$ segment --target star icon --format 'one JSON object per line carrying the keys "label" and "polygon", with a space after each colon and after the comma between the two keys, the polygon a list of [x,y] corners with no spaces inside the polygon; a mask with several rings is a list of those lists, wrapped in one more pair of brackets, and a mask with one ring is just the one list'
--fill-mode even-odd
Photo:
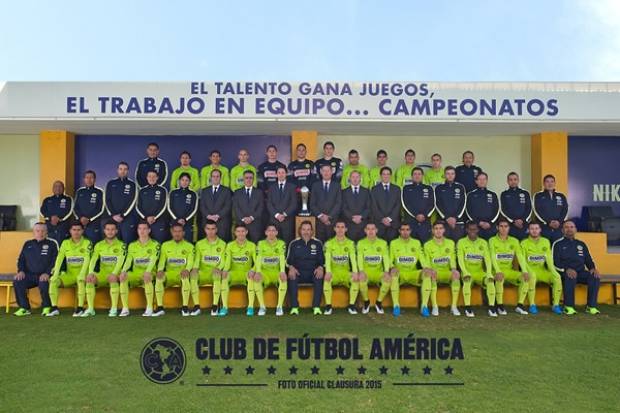
{"label": "star icon", "polygon": [[406,366],[403,366],[401,369],[401,374],[404,375],[409,375],[410,368]]}
{"label": "star icon", "polygon": [[255,370],[256,369],[251,366],[247,366],[249,367],[246,367],[246,375],[253,375]]}
{"label": "star icon", "polygon": [[276,369],[275,367],[271,365],[267,370],[269,375],[275,375],[276,373]]}
{"label": "star icon", "polygon": [[383,375],[387,375],[388,371],[388,368],[385,366],[381,366],[380,369],[380,374]]}
{"label": "star icon", "polygon": [[430,375],[432,370],[427,364],[427,366],[423,368],[424,375]]}
{"label": "star icon", "polygon": [[313,366],[311,369],[311,374],[313,375],[317,375],[319,374],[319,370],[320,370],[317,366]]}
{"label": "star icon", "polygon": [[289,371],[290,375],[296,375],[298,370],[298,368],[294,366],[293,366],[289,368]]}
{"label": "star icon", "polygon": [[336,368],[336,373],[339,375],[343,375],[344,373],[344,369],[345,371],[344,367],[340,366]]}
{"label": "star icon", "polygon": [[365,375],[367,370],[363,365],[358,368],[358,374],[363,375]]}
{"label": "star icon", "polygon": [[212,369],[207,366],[203,367],[202,371],[204,375],[209,375],[211,370]]}
{"label": "star icon", "polygon": [[231,375],[232,373],[233,368],[229,366],[226,366],[224,369],[225,375]]}
{"label": "star icon", "polygon": [[450,366],[449,366],[444,369],[446,375],[452,375],[454,369]]}

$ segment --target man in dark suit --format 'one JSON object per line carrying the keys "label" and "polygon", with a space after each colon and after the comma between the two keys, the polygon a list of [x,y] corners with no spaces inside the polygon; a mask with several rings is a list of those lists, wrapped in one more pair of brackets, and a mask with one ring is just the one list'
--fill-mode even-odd
{"label": "man in dark suit", "polygon": [[269,222],[275,225],[281,239],[283,239],[287,245],[295,238],[295,215],[297,207],[297,196],[295,186],[287,181],[287,169],[284,165],[277,167],[276,174],[277,180],[268,188],[267,197],[266,208],[268,212]]}
{"label": "man in dark suit", "polygon": [[334,236],[333,224],[340,214],[342,197],[340,186],[337,182],[331,180],[333,173],[330,165],[323,165],[320,170],[321,175],[321,179],[313,184],[310,194],[309,208],[312,214],[317,217],[317,229],[316,234],[318,239],[324,242]]}
{"label": "man in dark suit", "polygon": [[212,169],[210,176],[212,185],[208,186],[202,190],[200,200],[200,208],[202,220],[201,228],[203,228],[208,220],[216,222],[218,237],[228,243],[231,239],[232,192],[229,188],[221,184],[221,171],[217,169]]}
{"label": "man in dark suit", "polygon": [[370,211],[370,191],[361,186],[361,175],[359,171],[352,171],[349,177],[350,186],[342,191],[342,216],[346,221],[348,230],[347,235],[350,239],[356,242],[365,236],[364,228],[369,219]]}
{"label": "man in dark suit", "polygon": [[246,170],[243,174],[243,178],[244,186],[235,191],[233,197],[233,207],[236,224],[245,224],[248,230],[248,239],[256,244],[262,238],[263,232],[262,218],[264,209],[264,198],[263,191],[254,187],[255,173],[250,170]]}
{"label": "man in dark suit", "polygon": [[381,182],[374,186],[371,191],[371,216],[378,229],[378,236],[383,239],[389,242],[397,237],[400,224],[401,199],[400,188],[396,185],[391,183],[392,177],[392,169],[386,166],[381,169],[380,174]]}

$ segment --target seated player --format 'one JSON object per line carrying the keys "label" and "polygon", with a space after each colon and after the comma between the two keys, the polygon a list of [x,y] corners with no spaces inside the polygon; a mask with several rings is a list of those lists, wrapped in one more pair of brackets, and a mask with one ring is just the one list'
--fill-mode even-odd
{"label": "seated player", "polygon": [[230,286],[240,285],[247,286],[248,298],[248,308],[246,314],[249,316],[253,315],[253,304],[255,292],[254,283],[249,281],[254,274],[253,270],[256,259],[256,244],[247,239],[248,233],[247,227],[243,224],[237,224],[234,231],[235,239],[227,244],[225,252],[225,261],[222,273],[221,291],[222,301],[222,305],[217,316],[226,316],[228,313],[228,295]]}
{"label": "seated player", "polygon": [[[428,263],[424,254],[422,245],[420,241],[411,237],[411,226],[407,223],[401,223],[399,230],[399,237],[391,241],[389,248],[391,268],[389,275],[389,279],[382,280],[380,291],[375,305],[378,312],[382,311],[382,301],[385,296],[390,290],[393,303],[393,315],[396,316],[400,315],[399,293],[400,285],[407,284],[417,286],[421,286],[422,297],[422,301],[427,302],[431,292],[431,281]],[[428,308],[424,306],[421,310],[424,316],[429,316]]]}
{"label": "seated player", "polygon": [[[335,236],[326,242],[324,246],[325,262],[325,275],[323,289],[325,300],[325,308],[324,315],[332,315],[332,298],[333,286],[344,286],[350,288],[350,306],[354,306],[356,297],[359,290],[359,281],[356,254],[355,243],[350,239],[346,237],[347,227],[344,220],[340,219],[336,221],[334,226]],[[358,281],[350,282],[355,277]]]}
{"label": "seated player", "polygon": [[535,302],[536,292],[536,282],[542,282],[552,286],[552,311],[557,314],[562,314],[562,310],[559,304],[562,293],[562,282],[561,277],[555,268],[552,254],[551,245],[548,239],[541,237],[541,226],[538,222],[533,222],[528,225],[529,236],[521,242],[521,246],[527,267],[529,276],[528,289],[528,295],[530,307],[530,313],[536,314],[537,310]]}
{"label": "seated player", "polygon": [[[454,241],[445,238],[445,226],[443,222],[438,221],[433,224],[432,231],[433,237],[424,244],[424,252],[427,258],[430,269],[431,277],[431,292],[430,296],[432,307],[431,315],[435,316],[439,316],[439,310],[437,302],[437,283],[449,284],[451,288],[451,314],[455,316],[461,316],[457,306],[460,287],[460,274],[457,269],[457,265]],[[422,301],[422,307],[428,307],[428,302]]]}
{"label": "seated player", "polygon": [[[104,226],[104,239],[95,244],[89,265],[89,270],[85,280],[86,298],[88,307],[81,316],[84,317],[95,316],[95,303],[96,288],[109,286],[109,292],[111,300],[111,305],[108,315],[115,318],[118,314],[117,306],[119,297],[119,276],[125,259],[126,247],[124,243],[117,238],[118,232],[118,225],[113,221],[109,221]],[[120,316],[123,317],[129,316],[129,312],[128,303],[123,302],[123,306]]]}
{"label": "seated player", "polygon": [[[182,308],[181,312],[182,316],[199,315],[195,310],[190,313],[188,308],[190,295],[190,272],[194,264],[194,246],[189,242],[184,239],[184,234],[183,225],[177,223],[173,223],[170,229],[172,239],[163,243],[161,247],[155,284],[155,293],[157,304],[157,308],[152,317],[164,316],[165,312],[163,305],[164,293],[166,287],[181,285],[182,301]],[[199,308],[199,303],[194,301],[194,306]]]}
{"label": "seated player", "polygon": [[[298,286],[299,283],[308,283],[313,285],[313,296],[312,300],[313,314],[318,315],[322,314],[320,306],[323,289],[324,269],[325,261],[322,242],[313,236],[313,227],[311,222],[306,220],[301,222],[299,229],[299,238],[291,242],[288,248],[287,256],[288,272],[288,290],[290,306],[291,306],[290,315],[299,315]],[[324,165],[321,171],[331,170]]]}
{"label": "seated player", "polygon": [[60,313],[58,309],[58,296],[60,287],[69,287],[77,284],[77,291],[78,305],[73,314],[74,317],[80,317],[84,311],[83,307],[85,298],[85,279],[89,266],[89,262],[92,248],[92,244],[88,239],[83,236],[84,232],[84,228],[80,222],[76,221],[71,224],[70,229],[70,238],[62,242],[54,267],[53,273],[50,279],[49,293],[52,309],[46,316],[58,316]]}
{"label": "seated player", "polygon": [[128,307],[129,295],[129,287],[143,286],[146,300],[146,307],[143,316],[148,317],[153,316],[153,300],[154,296],[153,275],[153,271],[156,267],[160,249],[159,243],[150,237],[150,227],[147,221],[140,221],[137,226],[137,231],[138,239],[127,246],[127,253],[121,274],[119,276],[121,301],[124,307]]}
{"label": "seated player", "polygon": [[471,289],[473,283],[480,285],[486,292],[488,307],[488,315],[492,317],[497,317],[497,313],[495,309],[495,304],[496,294],[494,277],[492,273],[492,267],[488,243],[478,236],[479,229],[475,222],[469,222],[466,226],[467,236],[458,241],[457,246],[457,258],[462,275],[463,285],[463,293],[465,308],[465,315],[468,317],[475,317],[474,313],[471,307]]}
{"label": "seated player", "polygon": [[224,255],[226,248],[226,242],[217,236],[218,227],[215,221],[207,220],[204,227],[206,237],[196,243],[193,268],[190,274],[190,288],[192,299],[195,304],[192,313],[200,314],[200,306],[195,303],[199,303],[199,285],[211,284],[213,296],[211,312],[211,316],[218,316],[218,307],[222,293],[222,270],[224,266]]}
{"label": "seated player", "polygon": [[[352,277],[352,283],[359,283],[359,291],[362,296],[363,302],[362,313],[367,314],[370,309],[370,303],[368,295],[368,285],[370,284],[390,286],[391,279],[389,278],[390,264],[389,248],[386,241],[377,237],[377,228],[374,223],[370,222],[366,224],[365,231],[366,237],[357,242],[356,251],[358,263],[358,272],[357,277]],[[357,295],[355,291],[353,291],[350,298],[349,313],[356,314],[357,310],[355,306]],[[383,309],[380,303],[376,308],[377,313],[382,313]]]}
{"label": "seated player", "polygon": [[276,316],[283,316],[283,306],[286,295],[287,288],[286,265],[286,245],[283,240],[277,239],[278,233],[275,224],[268,224],[265,230],[265,239],[258,242],[255,269],[253,280],[248,279],[248,283],[253,283],[255,293],[259,303],[259,308],[258,315],[261,316],[265,315],[266,311],[264,299],[264,288],[274,285],[278,285],[278,300],[276,310]]}
{"label": "seated player", "polygon": [[[510,226],[507,220],[500,218],[497,224],[497,234],[489,240],[489,247],[495,280],[496,298],[496,310],[499,315],[506,315],[507,313],[503,305],[503,300],[504,284],[506,281],[518,287],[518,304],[515,310],[518,314],[525,315],[529,314],[524,307],[524,302],[528,293],[529,283],[529,275],[527,272],[527,267],[519,242],[516,238],[509,236]],[[519,270],[514,269],[515,259],[520,269]],[[530,308],[535,312],[536,308]]]}
{"label": "seated player", "polygon": [[173,190],[169,193],[168,212],[173,221],[183,225],[185,234],[185,239],[189,242],[193,242],[194,238],[194,230],[195,216],[198,209],[198,196],[196,192],[191,189],[192,183],[192,179],[188,173],[182,173],[178,180],[179,187]]}

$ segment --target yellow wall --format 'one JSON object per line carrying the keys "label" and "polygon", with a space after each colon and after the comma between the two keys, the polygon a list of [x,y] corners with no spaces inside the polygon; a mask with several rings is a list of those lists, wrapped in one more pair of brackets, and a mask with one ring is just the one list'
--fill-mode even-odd
{"label": "yellow wall", "polygon": [[555,175],[557,190],[565,194],[568,194],[568,136],[566,132],[542,132],[531,136],[532,162],[531,168],[532,172],[532,180],[531,187],[534,192],[542,191],[542,180],[545,175],[550,174]]}

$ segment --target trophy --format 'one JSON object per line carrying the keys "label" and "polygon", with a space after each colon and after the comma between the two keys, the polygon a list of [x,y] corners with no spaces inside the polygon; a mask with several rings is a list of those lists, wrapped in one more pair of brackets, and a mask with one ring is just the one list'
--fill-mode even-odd
{"label": "trophy", "polygon": [[300,190],[302,205],[301,210],[298,214],[298,216],[308,217],[311,215],[309,210],[308,207],[308,202],[310,194],[310,190],[305,186],[303,186]]}

